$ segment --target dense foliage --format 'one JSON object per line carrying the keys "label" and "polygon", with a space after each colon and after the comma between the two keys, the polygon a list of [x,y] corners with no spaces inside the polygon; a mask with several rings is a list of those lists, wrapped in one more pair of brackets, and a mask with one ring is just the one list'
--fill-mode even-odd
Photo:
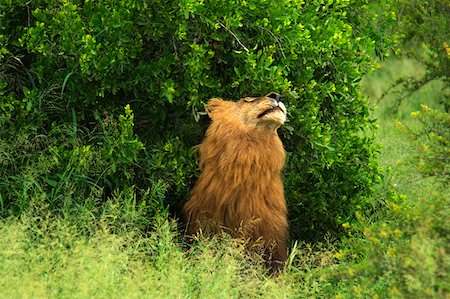
{"label": "dense foliage", "polygon": [[[380,25],[368,11],[365,0],[265,1],[116,1],[1,0],[0,5],[0,114],[0,200],[2,215],[21,212],[35,202],[43,202],[55,210],[66,207],[65,211],[76,210],[80,206],[98,206],[109,199],[120,199],[122,193],[133,193],[136,209],[143,209],[149,217],[158,209],[188,198],[188,192],[198,174],[194,146],[202,140],[203,129],[197,122],[203,117],[204,104],[211,96],[232,99],[275,91],[281,93],[289,109],[289,121],[280,133],[288,153],[287,166],[284,175],[292,232],[296,238],[321,238],[325,232],[339,232],[343,224],[354,221],[356,211],[363,213],[371,206],[372,187],[380,178],[372,127],[366,102],[359,92],[359,81],[364,74],[374,68],[369,55],[374,51],[381,54],[390,45],[385,36],[378,35]],[[396,16],[387,11],[382,18],[387,22]]]}

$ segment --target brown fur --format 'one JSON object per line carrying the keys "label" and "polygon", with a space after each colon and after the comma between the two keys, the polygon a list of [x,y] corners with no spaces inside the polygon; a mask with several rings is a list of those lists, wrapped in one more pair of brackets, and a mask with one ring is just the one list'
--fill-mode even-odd
{"label": "brown fur", "polygon": [[[252,241],[262,240],[267,256],[279,266],[287,260],[286,243],[288,224],[281,171],[284,165],[285,153],[276,129],[284,123],[286,112],[283,104],[278,104],[279,95],[272,93],[259,98],[244,98],[237,102],[225,101],[218,99],[209,100],[206,110],[213,121],[206,133],[205,141],[199,146],[201,174],[191,193],[190,199],[183,208],[183,216],[187,225],[187,235],[194,235],[199,231],[216,232],[223,229],[234,236]],[[276,105],[283,107],[264,115],[261,114]]]}

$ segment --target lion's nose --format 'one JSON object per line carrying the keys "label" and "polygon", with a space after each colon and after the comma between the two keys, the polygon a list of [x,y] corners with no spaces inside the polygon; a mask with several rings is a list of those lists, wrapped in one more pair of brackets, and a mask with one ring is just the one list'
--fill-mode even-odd
{"label": "lion's nose", "polygon": [[273,99],[277,101],[275,102],[280,102],[280,95],[277,93],[272,92],[268,94],[265,96]]}

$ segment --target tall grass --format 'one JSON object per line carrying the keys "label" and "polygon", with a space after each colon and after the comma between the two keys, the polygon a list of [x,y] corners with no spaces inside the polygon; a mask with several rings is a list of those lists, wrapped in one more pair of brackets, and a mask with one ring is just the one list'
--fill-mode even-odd
{"label": "tall grass", "polygon": [[286,293],[288,286],[266,278],[257,262],[252,264],[240,246],[231,246],[217,240],[211,240],[186,250],[180,245],[174,223],[162,218],[155,219],[152,232],[145,236],[133,231],[123,234],[112,233],[109,229],[108,218],[100,219],[96,224],[96,233],[88,237],[70,220],[64,219],[47,214],[38,216],[34,215],[25,215],[18,219],[10,219],[0,223],[0,254],[2,278],[0,282],[0,297],[5,298],[171,298],[198,297],[202,298],[259,297],[269,293],[278,298]]}
{"label": "tall grass", "polygon": [[[397,119],[410,126],[420,126],[410,115],[422,103],[432,106],[436,105],[439,95],[432,84],[403,102],[398,115],[394,115],[389,111],[396,99],[392,94],[379,100],[380,96],[398,76],[422,71],[419,64],[409,60],[393,60],[384,64],[382,70],[364,79],[363,90],[377,107],[372,111],[379,122],[379,141],[383,144],[381,163],[385,169],[385,183],[380,185],[375,200],[380,210],[372,215],[358,215],[359,222],[354,226],[344,225],[348,236],[340,241],[324,238],[322,243],[309,244],[292,240],[289,261],[285,271],[277,276],[268,275],[260,256],[248,253],[242,244],[223,235],[208,241],[202,238],[193,244],[185,244],[174,220],[169,219],[164,209],[151,219],[145,218],[146,212],[136,204],[136,194],[130,189],[114,193],[100,209],[96,204],[95,185],[86,198],[76,198],[77,205],[68,210],[62,205],[60,211],[49,211],[41,197],[45,196],[32,181],[40,178],[29,164],[28,175],[9,183],[24,187],[14,195],[22,198],[24,213],[19,217],[10,217],[0,220],[0,298],[258,298],[446,298],[450,291],[450,261],[448,256],[450,225],[449,190],[432,178],[424,179],[418,175],[413,160],[416,150],[395,123]],[[57,198],[70,200],[79,193],[68,192],[71,186],[66,186]]]}

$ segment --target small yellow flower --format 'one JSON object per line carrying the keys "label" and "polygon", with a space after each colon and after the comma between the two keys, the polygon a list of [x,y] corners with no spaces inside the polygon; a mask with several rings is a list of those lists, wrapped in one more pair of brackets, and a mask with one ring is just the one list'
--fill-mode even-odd
{"label": "small yellow flower", "polygon": [[395,249],[391,247],[389,247],[386,252],[386,255],[390,257],[396,256],[395,255]]}
{"label": "small yellow flower", "polygon": [[420,112],[418,111],[413,111],[415,112],[411,112],[411,116],[416,118],[417,117],[419,116]]}
{"label": "small yellow flower", "polygon": [[399,229],[395,229],[394,232],[393,232],[396,237],[401,237],[403,234],[401,230]]}
{"label": "small yellow flower", "polygon": [[335,258],[340,259],[344,257],[345,255],[341,250],[337,252],[334,254],[334,256]]}
{"label": "small yellow flower", "polygon": [[414,264],[413,260],[410,258],[406,258],[403,263],[404,265],[404,266],[408,267],[412,267]]}
{"label": "small yellow flower", "polygon": [[362,288],[359,286],[354,286],[353,289],[355,293],[359,296],[360,296],[362,292]]}
{"label": "small yellow flower", "polygon": [[420,104],[420,107],[423,111],[428,112],[432,110],[428,107],[428,106],[424,104]]}
{"label": "small yellow flower", "polygon": [[379,236],[382,238],[387,238],[389,235],[387,231],[382,230],[381,232],[380,230]]}
{"label": "small yellow flower", "polygon": [[450,51],[449,44],[446,42],[444,42],[444,49],[448,57],[449,55],[450,57]]}
{"label": "small yellow flower", "polygon": [[347,222],[345,223],[343,223],[342,226],[345,230],[346,229],[350,228],[350,224]]}
{"label": "small yellow flower", "polygon": [[400,206],[394,203],[391,203],[391,207],[393,212],[396,212],[400,210]]}
{"label": "small yellow flower", "polygon": [[398,297],[400,294],[400,292],[397,288],[393,287],[389,292],[392,297]]}
{"label": "small yellow flower", "polygon": [[380,242],[379,239],[378,239],[374,237],[369,237],[369,240],[374,244],[378,244]]}

